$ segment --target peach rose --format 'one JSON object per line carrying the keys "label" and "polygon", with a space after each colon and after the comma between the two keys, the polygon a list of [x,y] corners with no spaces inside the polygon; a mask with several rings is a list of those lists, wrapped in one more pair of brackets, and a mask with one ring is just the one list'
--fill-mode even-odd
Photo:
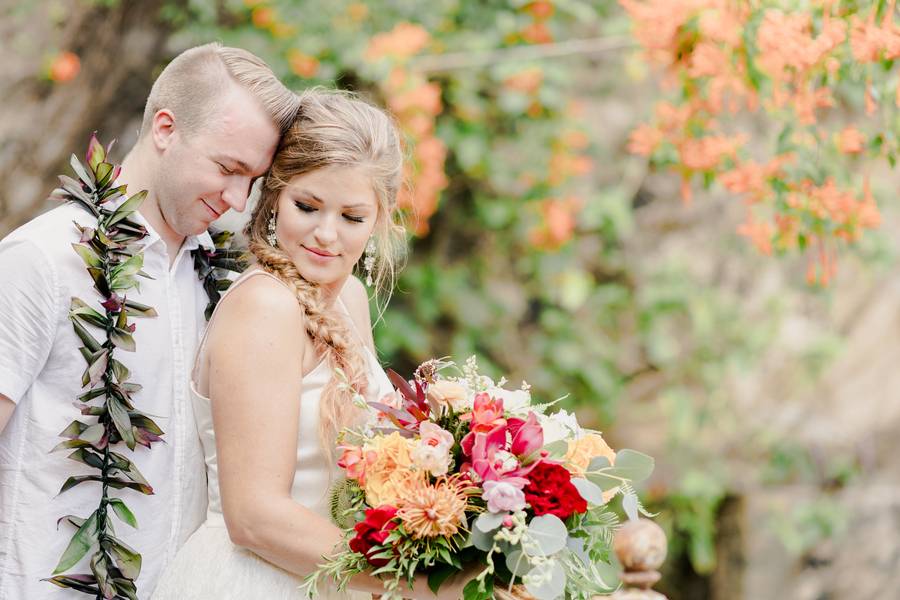
{"label": "peach rose", "polygon": [[438,380],[428,386],[427,397],[432,401],[442,406],[449,406],[455,411],[459,411],[466,408],[464,404],[467,398],[467,391],[463,386],[455,382],[444,380]]}
{"label": "peach rose", "polygon": [[409,477],[413,474],[412,461],[410,454],[413,442],[395,432],[389,435],[375,438],[365,445],[366,456],[371,458],[367,463],[365,473],[365,486],[366,498],[369,505],[375,507],[387,504],[394,505]]}

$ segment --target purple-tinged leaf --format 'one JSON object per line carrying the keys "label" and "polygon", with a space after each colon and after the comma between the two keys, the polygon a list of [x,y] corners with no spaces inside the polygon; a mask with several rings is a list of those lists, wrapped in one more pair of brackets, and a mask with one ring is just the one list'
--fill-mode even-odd
{"label": "purple-tinged leaf", "polygon": [[70,439],[78,438],[81,433],[88,429],[88,425],[78,420],[73,420],[62,432],[58,433],[60,437],[64,437]]}
{"label": "purple-tinged leaf", "polygon": [[91,569],[97,580],[98,587],[100,588],[102,598],[105,600],[112,600],[116,595],[116,589],[109,572],[108,568],[110,565],[105,552],[100,551],[94,554],[90,562]]}
{"label": "purple-tinged leaf", "polygon": [[74,154],[70,157],[70,165],[81,180],[82,183],[92,192],[95,188],[93,179],[89,174]]}
{"label": "purple-tinged leaf", "polygon": [[117,398],[112,397],[107,400],[107,407],[116,429],[121,437],[126,443],[130,450],[134,450],[136,442],[132,430],[132,424],[128,413]]}
{"label": "purple-tinged leaf", "polygon": [[150,485],[127,481],[116,478],[107,478],[106,482],[111,487],[118,489],[129,488],[140,492],[146,495],[153,495],[154,491]]}
{"label": "purple-tinged leaf", "polygon": [[96,131],[91,136],[85,158],[90,168],[95,171],[100,164],[106,159],[106,152],[96,136]]}
{"label": "purple-tinged leaf", "polygon": [[61,575],[50,578],[42,579],[42,581],[47,581],[61,588],[68,588],[91,595],[95,595],[99,593],[99,589],[94,585],[95,581],[93,574],[76,574],[74,575]]}
{"label": "purple-tinged leaf", "polygon": [[90,448],[80,448],[69,454],[67,458],[87,465],[99,470],[103,470],[103,459],[95,453]]}
{"label": "purple-tinged leaf", "polygon": [[107,162],[101,162],[97,167],[95,173],[98,188],[104,188],[110,183],[111,177],[114,170],[114,166]]}
{"label": "purple-tinged leaf", "polygon": [[142,556],[119,539],[114,538],[112,543],[111,552],[119,569],[124,576],[130,579],[136,579],[140,573],[142,562]]}
{"label": "purple-tinged leaf", "polygon": [[82,386],[94,385],[100,381],[106,370],[109,356],[109,352],[107,348],[103,348],[92,355],[91,363],[85,371],[82,378]]}
{"label": "purple-tinged leaf", "polygon": [[101,268],[102,263],[99,257],[93,249],[87,245],[81,244],[72,244],[72,246],[79,255],[86,266],[90,267]]}
{"label": "purple-tinged leaf", "polygon": [[110,333],[110,339],[115,346],[125,351],[134,352],[136,349],[136,344],[130,330],[116,327]]}
{"label": "purple-tinged leaf", "polygon": [[111,498],[109,501],[110,506],[112,506],[117,516],[124,522],[133,528],[137,528],[138,524],[135,516],[133,513],[123,500],[118,498]]}
{"label": "purple-tinged leaf", "polygon": [[138,412],[134,412],[130,414],[132,423],[134,426],[142,428],[158,436],[164,435],[164,433],[154,421],[146,415]]}
{"label": "purple-tinged leaf", "polygon": [[117,382],[122,383],[127,380],[130,375],[130,371],[119,361],[115,359],[112,359],[112,371],[115,378]]}
{"label": "purple-tinged leaf", "polygon": [[59,529],[59,525],[64,521],[66,521],[71,524],[77,529],[81,528],[87,519],[75,516],[76,515],[66,515],[57,520],[57,530]]}
{"label": "purple-tinged leaf", "polygon": [[147,190],[142,190],[132,196],[118,207],[105,224],[108,229],[127,218],[136,211],[147,195]]}
{"label": "purple-tinged leaf", "polygon": [[69,544],[53,572],[54,575],[61,573],[71,568],[80,561],[83,556],[98,542],[97,518],[96,510],[83,524],[72,538]]}
{"label": "purple-tinged leaf", "polygon": [[[77,397],[77,400],[81,402],[87,402],[102,396],[106,394],[106,389],[102,388],[96,388],[82,394]],[[78,404],[75,405],[81,408]]]}
{"label": "purple-tinged leaf", "polygon": [[386,372],[391,382],[398,391],[407,399],[413,402],[417,401],[415,393],[406,380],[392,369],[388,369]]}
{"label": "purple-tinged leaf", "polygon": [[121,297],[113,291],[105,301],[101,302],[101,306],[102,306],[109,312],[120,312],[123,305],[123,301]]}
{"label": "purple-tinged leaf", "polygon": [[76,438],[87,443],[94,445],[101,441],[106,431],[104,425],[99,422],[88,427]]}
{"label": "purple-tinged leaf", "polygon": [[59,494],[61,494],[76,486],[89,481],[98,482],[102,483],[103,479],[102,477],[95,475],[87,475],[85,476],[70,476],[64,483],[60,490]]}
{"label": "purple-tinged leaf", "polygon": [[157,311],[152,307],[127,299],[126,299],[124,303],[128,316],[137,317],[154,317],[158,316]]}

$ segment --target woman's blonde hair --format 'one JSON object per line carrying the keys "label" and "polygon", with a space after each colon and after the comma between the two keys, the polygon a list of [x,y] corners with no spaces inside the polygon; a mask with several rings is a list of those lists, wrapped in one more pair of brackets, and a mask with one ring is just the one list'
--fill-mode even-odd
{"label": "woman's blonde hair", "polygon": [[[344,166],[364,169],[370,177],[378,206],[373,238],[376,250],[372,277],[377,298],[382,291],[390,294],[405,245],[405,230],[399,222],[397,198],[402,178],[402,152],[396,125],[385,112],[347,92],[331,91],[318,88],[300,94],[298,115],[282,138],[245,232],[249,240],[249,248],[263,268],[277,276],[293,289],[305,316],[306,330],[316,348],[333,370],[339,368],[346,376],[346,382],[333,375],[323,391],[320,405],[322,446],[332,458],[333,442],[341,429],[353,423],[357,414],[353,407],[353,394],[357,392],[368,399],[368,367],[359,336],[350,331],[344,319],[332,309],[325,308],[321,291],[317,285],[304,279],[286,252],[267,242],[268,223],[275,213],[280,192],[294,177],[330,166]],[[383,310],[384,302],[379,302],[379,311]]]}

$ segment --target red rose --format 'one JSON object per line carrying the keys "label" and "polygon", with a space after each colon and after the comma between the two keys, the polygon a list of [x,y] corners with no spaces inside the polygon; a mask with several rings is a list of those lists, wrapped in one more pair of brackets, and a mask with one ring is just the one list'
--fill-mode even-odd
{"label": "red rose", "polygon": [[349,543],[350,550],[365,555],[369,563],[376,568],[386,565],[390,560],[382,558],[371,558],[382,550],[373,547],[383,545],[388,537],[391,530],[397,526],[397,522],[393,520],[398,510],[391,506],[382,506],[382,507],[366,509],[364,521],[357,523],[354,528],[357,534]]}
{"label": "red rose", "polygon": [[566,519],[574,513],[582,513],[587,511],[587,503],[571,482],[571,473],[559,464],[542,461],[530,471],[527,477],[529,482],[524,488],[525,499],[532,508],[536,516],[547,514],[552,514],[562,519]]}

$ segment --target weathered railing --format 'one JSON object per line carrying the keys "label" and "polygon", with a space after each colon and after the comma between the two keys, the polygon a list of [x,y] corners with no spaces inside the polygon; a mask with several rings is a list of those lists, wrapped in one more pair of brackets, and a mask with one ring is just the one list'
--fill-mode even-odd
{"label": "weathered railing", "polygon": [[616,534],[614,542],[614,550],[624,571],[619,575],[623,586],[611,596],[611,600],[665,600],[665,596],[651,589],[654,584],[658,582],[661,576],[658,570],[665,560],[667,549],[667,541],[664,532],[655,522],[645,519],[625,522]]}

